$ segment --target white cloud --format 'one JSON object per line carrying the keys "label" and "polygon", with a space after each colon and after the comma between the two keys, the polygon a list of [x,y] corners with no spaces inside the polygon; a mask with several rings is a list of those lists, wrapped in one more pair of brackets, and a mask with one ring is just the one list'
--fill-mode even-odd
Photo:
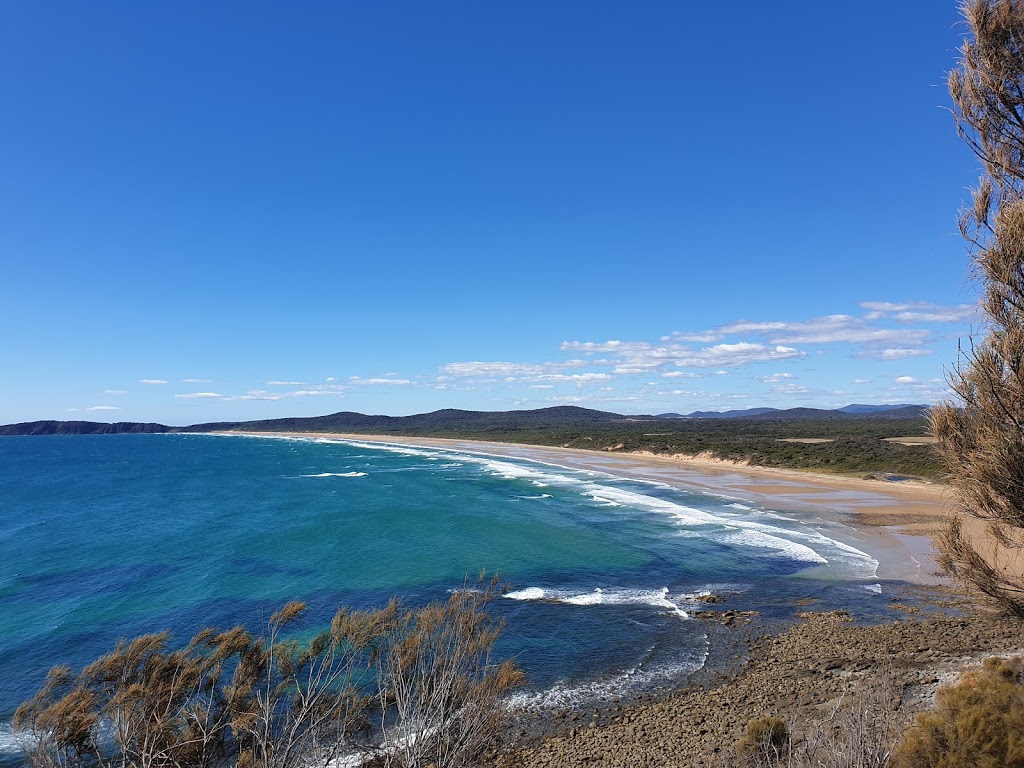
{"label": "white cloud", "polygon": [[248,401],[252,400],[265,401],[278,401],[286,397],[286,393],[272,393],[259,390],[249,390],[244,394],[235,396],[229,399]]}
{"label": "white cloud", "polygon": [[793,396],[802,396],[810,394],[814,391],[803,385],[792,383],[785,383],[783,384],[777,384],[772,387],[772,391],[778,394]]}
{"label": "white cloud", "polygon": [[703,374],[674,370],[661,373],[661,377],[666,378],[685,378],[690,379],[703,378]]}
{"label": "white cloud", "polygon": [[873,319],[888,316],[902,322],[948,323],[955,322],[969,322],[977,316],[977,307],[966,304],[962,304],[955,306],[944,306],[926,302],[911,302],[899,303],[866,301],[859,304],[863,308],[869,310],[869,317]]}
{"label": "white cloud", "polygon": [[548,384],[535,384],[529,386],[529,389],[538,390],[544,390],[555,389],[554,385]]}
{"label": "white cloud", "polygon": [[212,383],[212,380],[206,379],[190,378],[182,379],[182,383]]}
{"label": "white cloud", "polygon": [[232,396],[223,398],[227,400],[256,401],[278,401],[291,398],[319,397],[324,396],[345,397],[345,387],[341,385],[324,384],[289,392],[273,392],[262,390],[250,390],[241,395]]}
{"label": "white cloud", "polygon": [[565,362],[549,363],[520,363],[499,361],[491,362],[478,361],[449,363],[440,368],[443,375],[438,377],[438,382],[454,377],[475,380],[479,382],[507,382],[542,383],[546,382],[583,384],[613,380],[612,374],[601,372],[566,373],[562,371],[594,364],[579,360],[572,360]]}
{"label": "white cloud", "polygon": [[140,384],[157,385],[163,385],[170,383],[166,380],[154,379],[140,379]]}
{"label": "white cloud", "polygon": [[923,356],[932,354],[932,350],[920,348],[888,348],[881,351],[881,353],[877,356],[884,360],[889,360],[904,359],[914,357]]}
{"label": "white cloud", "polygon": [[221,399],[225,397],[219,393],[207,392],[195,392],[197,393],[179,394],[174,395],[176,398],[187,399]]}
{"label": "white cloud", "polygon": [[722,326],[716,330],[720,334],[732,334],[763,333],[787,329],[792,324],[783,322],[751,322],[742,320]]}
{"label": "white cloud", "polygon": [[551,369],[552,365],[508,362],[492,362],[474,361],[472,362],[455,362],[441,366],[440,371],[452,376],[472,378],[489,377],[518,377],[540,375]]}
{"label": "white cloud", "polygon": [[120,408],[115,406],[103,405],[98,405],[87,408],[86,410],[91,411],[109,411],[120,410]]}
{"label": "white cloud", "polygon": [[363,379],[359,377],[350,377],[353,383],[364,385],[410,385],[414,383],[413,381],[406,379],[376,378]]}
{"label": "white cloud", "polygon": [[762,383],[779,383],[784,380],[796,378],[792,373],[776,373],[770,375],[755,377],[755,381]]}
{"label": "white cloud", "polygon": [[298,381],[274,380],[265,381],[265,385],[270,386],[304,386],[306,383]]}
{"label": "white cloud", "polygon": [[911,376],[899,376],[894,379],[895,384],[912,384],[917,383],[917,379]]}
{"label": "white cloud", "polygon": [[746,342],[720,344],[695,350],[685,345],[673,344],[656,345],[644,342],[625,342],[614,340],[601,343],[572,341],[563,342],[560,349],[578,351],[588,355],[600,353],[612,358],[615,366],[612,373],[625,374],[642,374],[670,365],[680,368],[731,367],[797,357],[804,357],[806,353],[790,347]]}
{"label": "white cloud", "polygon": [[673,340],[685,342],[700,343],[711,343],[722,340],[723,336],[720,332],[713,331],[709,331],[694,333],[687,333],[675,331],[669,336],[664,336],[660,337],[660,341],[671,341]]}
{"label": "white cloud", "polygon": [[759,362],[805,357],[805,353],[794,348],[781,345],[769,346],[757,343],[741,342],[733,344],[721,344],[703,349],[690,355],[679,358],[675,364],[684,367],[733,367]]}
{"label": "white cloud", "polygon": [[800,323],[785,323],[783,328],[768,337],[773,343],[792,344],[823,344],[846,343],[876,346],[891,345],[912,346],[924,342],[930,335],[929,331],[918,329],[886,328],[873,326],[869,321],[847,315],[839,314]]}
{"label": "white cloud", "polygon": [[879,312],[891,312],[900,311],[908,309],[910,305],[906,303],[879,302],[875,301],[861,301],[859,306],[870,311]]}
{"label": "white cloud", "polygon": [[128,390],[111,390],[107,389],[109,390],[104,390],[104,394],[111,395],[119,395],[128,394]]}
{"label": "white cloud", "polygon": [[611,381],[614,377],[606,373],[588,372],[589,373],[571,374],[547,374],[537,377],[537,380],[547,381],[568,382],[579,383],[601,381]]}
{"label": "white cloud", "polygon": [[852,383],[857,384],[867,384],[871,383],[871,380],[869,379],[858,378],[853,380]]}

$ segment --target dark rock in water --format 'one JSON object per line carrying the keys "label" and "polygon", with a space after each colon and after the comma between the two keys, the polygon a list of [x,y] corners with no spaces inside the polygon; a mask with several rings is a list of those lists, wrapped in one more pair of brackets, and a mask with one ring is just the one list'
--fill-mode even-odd
{"label": "dark rock in water", "polygon": [[695,599],[700,602],[712,604],[725,602],[725,598],[721,596],[713,594],[709,594],[705,595],[700,595]]}

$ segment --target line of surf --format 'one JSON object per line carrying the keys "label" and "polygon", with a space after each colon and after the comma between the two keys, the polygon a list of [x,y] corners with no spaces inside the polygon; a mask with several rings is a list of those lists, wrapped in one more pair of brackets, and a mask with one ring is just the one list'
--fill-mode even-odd
{"label": "line of surf", "polygon": [[[777,551],[794,560],[824,566],[829,564],[829,559],[815,549],[813,545],[827,550],[834,560],[840,560],[856,579],[874,579],[879,562],[863,551],[805,526],[793,529],[741,518],[741,514],[764,514],[751,507],[737,510],[735,514],[720,512],[716,514],[672,501],[596,482],[597,478],[621,482],[636,483],[635,479],[593,470],[581,470],[531,458],[511,458],[504,455],[417,446],[395,442],[372,442],[338,438],[316,438],[318,442],[332,442],[373,450],[476,464],[496,475],[511,480],[528,480],[538,487],[556,486],[575,491],[601,504],[661,513],[670,517],[683,529],[699,528],[701,535],[723,543],[742,545]],[[529,464],[561,470],[554,474],[533,469]],[[668,490],[679,491],[669,484],[645,482]]]}

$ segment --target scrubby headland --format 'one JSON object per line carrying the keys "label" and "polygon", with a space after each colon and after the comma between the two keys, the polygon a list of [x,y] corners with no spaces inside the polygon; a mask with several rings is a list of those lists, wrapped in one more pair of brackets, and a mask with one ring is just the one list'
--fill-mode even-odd
{"label": "scrubby headland", "polygon": [[0,426],[0,435],[82,434],[245,431],[260,432],[347,433],[353,434],[449,438],[563,447],[616,452],[646,451],[658,455],[708,456],[736,463],[848,474],[885,473],[935,478],[942,473],[933,448],[924,441],[895,441],[906,437],[927,438],[928,429],[924,406],[909,406],[887,410],[857,410],[868,406],[847,406],[855,410],[798,409],[736,412],[713,417],[703,413],[684,417],[673,415],[626,415],[570,406],[489,413],[451,409],[400,417],[341,412],[324,416],[207,423],[176,427],[157,424],[40,421]]}

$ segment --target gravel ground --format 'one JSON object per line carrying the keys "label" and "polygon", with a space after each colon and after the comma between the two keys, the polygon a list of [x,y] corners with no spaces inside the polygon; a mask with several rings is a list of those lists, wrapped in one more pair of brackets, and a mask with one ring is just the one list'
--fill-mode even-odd
{"label": "gravel ground", "polygon": [[932,704],[937,686],[953,680],[963,668],[988,655],[1024,652],[1024,622],[977,611],[959,616],[918,617],[910,607],[906,620],[871,626],[857,625],[846,612],[800,613],[801,622],[781,634],[754,639],[735,670],[688,689],[628,703],[614,703],[602,710],[552,712],[544,734],[531,736],[519,731],[516,747],[505,749],[496,763],[507,768],[535,768],[560,766],[721,766],[750,719],[771,714],[792,722],[820,722],[830,711],[892,680],[896,698],[902,698],[898,715],[906,718]]}

